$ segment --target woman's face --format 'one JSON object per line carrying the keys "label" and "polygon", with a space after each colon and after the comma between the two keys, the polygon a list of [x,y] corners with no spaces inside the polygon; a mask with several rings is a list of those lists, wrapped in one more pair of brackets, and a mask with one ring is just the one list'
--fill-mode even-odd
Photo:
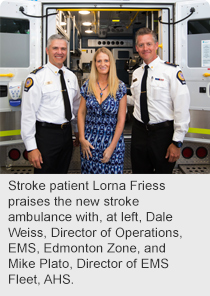
{"label": "woman's face", "polygon": [[96,57],[96,68],[99,74],[108,74],[109,72],[110,67],[110,63],[109,56],[106,54],[102,52],[100,52]]}

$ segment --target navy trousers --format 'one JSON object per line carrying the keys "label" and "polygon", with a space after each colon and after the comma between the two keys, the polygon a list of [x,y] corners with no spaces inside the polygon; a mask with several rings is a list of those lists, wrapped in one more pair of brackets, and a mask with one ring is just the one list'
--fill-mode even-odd
{"label": "navy trousers", "polygon": [[173,134],[174,132],[173,125],[165,127],[162,127],[156,130],[145,130],[147,129],[134,118],[132,129],[131,152],[132,173],[137,174],[171,174],[176,163],[170,163],[165,157],[168,148],[172,141]]}
{"label": "navy trousers", "polygon": [[71,124],[63,129],[45,127],[36,125],[36,135],[37,147],[40,151],[42,155],[43,160],[42,169],[34,169],[34,174],[67,174],[72,154],[73,146]]}

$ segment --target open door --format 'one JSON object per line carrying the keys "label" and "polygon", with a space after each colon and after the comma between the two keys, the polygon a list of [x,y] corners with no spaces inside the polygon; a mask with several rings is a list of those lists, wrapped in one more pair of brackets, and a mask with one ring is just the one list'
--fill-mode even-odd
{"label": "open door", "polygon": [[186,16],[190,14],[190,10],[196,10],[190,17],[176,25],[176,62],[181,66],[190,91],[191,99],[191,118],[190,129],[187,136],[194,138],[194,139],[199,138],[210,140],[210,3],[202,1],[188,1],[184,2],[177,2],[176,9],[177,20],[185,18]]}

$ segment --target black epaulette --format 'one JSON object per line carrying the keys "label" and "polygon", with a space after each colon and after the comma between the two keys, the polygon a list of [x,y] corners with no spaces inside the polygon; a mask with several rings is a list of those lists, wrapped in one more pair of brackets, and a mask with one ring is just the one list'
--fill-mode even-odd
{"label": "black epaulette", "polygon": [[35,74],[40,70],[45,67],[41,66],[40,67],[32,71],[31,73]]}
{"label": "black epaulette", "polygon": [[167,62],[163,62],[167,65],[169,65],[175,67],[180,66],[178,65],[173,63]]}

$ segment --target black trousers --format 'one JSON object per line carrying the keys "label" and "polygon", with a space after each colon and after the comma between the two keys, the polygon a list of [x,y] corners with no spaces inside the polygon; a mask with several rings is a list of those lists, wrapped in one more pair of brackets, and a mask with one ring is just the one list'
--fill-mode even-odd
{"label": "black trousers", "polygon": [[132,172],[135,174],[171,174],[176,163],[170,163],[165,157],[168,148],[171,143],[174,131],[173,125],[162,127],[156,130],[147,130],[144,125],[139,123],[136,119],[133,119],[132,133],[131,146],[131,154]]}
{"label": "black trousers", "polygon": [[55,128],[47,127],[36,125],[36,135],[37,147],[40,151],[42,155],[43,160],[42,169],[34,169],[34,174],[67,174],[72,154],[73,146],[71,125],[66,126],[64,129]]}

